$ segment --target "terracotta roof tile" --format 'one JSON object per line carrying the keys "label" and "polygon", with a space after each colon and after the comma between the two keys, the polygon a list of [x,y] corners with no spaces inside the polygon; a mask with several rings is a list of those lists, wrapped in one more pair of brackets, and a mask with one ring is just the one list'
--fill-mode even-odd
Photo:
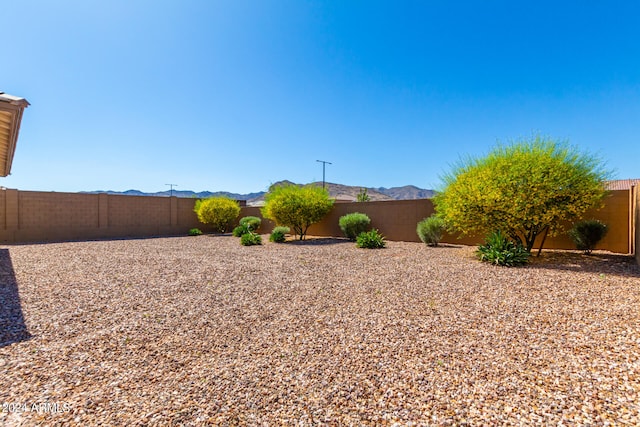
{"label": "terracotta roof tile", "polygon": [[607,181],[605,185],[607,190],[626,190],[630,189],[633,185],[637,186],[640,185],[640,179],[625,179],[623,180],[617,180]]}

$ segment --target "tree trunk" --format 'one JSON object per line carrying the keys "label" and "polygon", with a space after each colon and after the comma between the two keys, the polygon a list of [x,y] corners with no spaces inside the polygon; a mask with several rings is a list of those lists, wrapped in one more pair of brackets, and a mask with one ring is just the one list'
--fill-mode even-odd
{"label": "tree trunk", "polygon": [[537,253],[537,257],[541,256],[540,255],[544,244],[548,233],[549,228],[547,225],[544,230],[544,234],[540,245]]}

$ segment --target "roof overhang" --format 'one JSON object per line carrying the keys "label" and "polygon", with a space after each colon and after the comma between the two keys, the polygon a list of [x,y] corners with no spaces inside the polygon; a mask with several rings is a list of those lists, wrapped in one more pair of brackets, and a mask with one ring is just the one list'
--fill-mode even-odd
{"label": "roof overhang", "polygon": [[0,177],[5,177],[10,174],[13,159],[16,147],[23,112],[26,107],[30,105],[24,98],[17,97],[0,92]]}

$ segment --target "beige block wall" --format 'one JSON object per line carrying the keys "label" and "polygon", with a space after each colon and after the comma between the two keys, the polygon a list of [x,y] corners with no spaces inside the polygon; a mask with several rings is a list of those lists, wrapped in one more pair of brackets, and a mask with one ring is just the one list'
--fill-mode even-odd
{"label": "beige block wall", "polygon": [[8,189],[0,192],[0,241],[6,243],[77,240],[101,238],[138,237],[166,235],[185,235],[190,228],[198,227],[207,231],[198,221],[193,209],[195,200],[164,197],[129,196],[119,195],[20,191]]}
{"label": "beige block wall", "polygon": [[169,197],[153,197],[148,200],[146,196],[134,196],[112,197],[110,195],[108,205],[108,226],[111,227],[171,226],[171,201]]}
{"label": "beige block wall", "polygon": [[27,229],[43,227],[58,228],[94,228],[99,226],[98,206],[99,196],[94,194],[54,193],[19,191],[18,196],[18,209],[20,213],[18,223],[19,229]]}
{"label": "beige block wall", "polygon": [[[197,227],[206,232],[212,232],[211,227],[199,223],[193,209],[196,199],[159,197],[21,191],[8,189],[0,191],[0,242],[9,243],[47,241],[77,240],[99,238],[138,237],[168,235],[185,235],[189,229]],[[352,212],[363,212],[372,219],[372,226],[376,228],[390,240],[419,242],[415,227],[419,221],[431,215],[435,211],[430,199],[357,203],[337,203],[329,214],[320,222],[310,227],[309,234],[319,236],[342,236],[337,222],[342,215]],[[597,248],[619,253],[630,253],[640,238],[637,229],[633,230],[633,222],[639,216],[637,202],[634,210],[633,203],[638,197],[637,192],[615,191],[605,200],[606,208],[586,214],[585,218],[597,218],[609,224],[609,233]],[[545,248],[573,249],[573,245],[567,237],[563,235],[546,239]],[[477,244],[482,242],[482,238],[470,237],[459,239],[455,236],[445,235],[444,242],[456,244]],[[260,209],[255,207],[242,207],[240,217],[249,215],[261,217]],[[263,218],[261,233],[269,233],[276,224]]]}
{"label": "beige block wall", "polygon": [[2,229],[6,229],[7,227],[6,218],[7,220],[6,211],[6,207],[7,191],[0,191],[0,228]]}
{"label": "beige block wall", "polygon": [[[385,201],[359,203],[336,203],[331,212],[320,222],[311,226],[308,231],[308,235],[319,236],[343,236],[337,221],[341,216],[353,212],[359,212],[367,214],[371,219],[372,227],[377,228],[388,240],[420,242],[416,232],[417,223],[434,212],[434,207],[431,199],[421,199],[417,200]],[[613,191],[605,200],[605,207],[599,210],[590,211],[585,215],[585,219],[598,219],[608,224],[609,228],[608,234],[596,248],[624,254],[630,253],[631,230],[630,211],[630,196],[628,191]],[[550,249],[575,249],[574,245],[565,233],[554,237],[547,237],[543,248]],[[481,244],[484,240],[484,236],[467,236],[460,239],[457,235],[445,234],[442,243],[474,245]],[[261,217],[259,208],[248,207],[242,209],[241,216],[253,215]],[[274,224],[266,224],[264,218],[261,233],[268,233]]]}
{"label": "beige block wall", "polygon": [[[608,229],[607,233],[600,243],[594,248],[597,250],[608,250],[612,252],[630,254],[632,249],[630,245],[632,232],[632,224],[630,191],[626,190],[613,191],[604,199],[605,206],[601,209],[594,209],[586,213],[583,217],[585,219],[597,219],[608,225]],[[575,249],[575,245],[565,232],[554,237],[547,238],[543,248],[552,249]],[[572,224],[566,223],[564,225],[566,229],[570,228]],[[540,239],[537,239],[535,248],[539,247]]]}
{"label": "beige block wall", "polygon": [[637,186],[633,188],[635,194],[633,198],[635,202],[634,210],[635,218],[634,226],[635,228],[635,241],[634,252],[636,255],[636,261],[640,266],[640,192]]}
{"label": "beige block wall", "polygon": [[413,200],[382,201],[361,203],[337,203],[329,214],[320,222],[311,226],[308,231],[309,235],[330,236],[343,236],[338,224],[340,217],[348,213],[359,212],[368,215],[371,220],[371,227],[378,229],[388,240],[405,241],[419,241],[416,231],[417,223],[424,218],[430,216],[434,211],[432,202],[428,199]]}

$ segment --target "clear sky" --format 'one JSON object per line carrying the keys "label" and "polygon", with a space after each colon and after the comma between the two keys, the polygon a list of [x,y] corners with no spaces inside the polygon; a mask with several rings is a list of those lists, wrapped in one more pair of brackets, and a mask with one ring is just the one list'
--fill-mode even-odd
{"label": "clear sky", "polygon": [[604,158],[619,179],[640,177],[640,1],[456,1],[152,0],[21,0],[2,3],[1,91],[26,98],[32,104],[25,112],[10,178],[0,178],[0,185],[23,190],[64,191],[118,190],[165,191],[169,182],[179,190],[249,192],[265,190],[271,183],[284,179],[304,183],[323,179],[321,160],[332,162],[326,169],[326,181],[358,186],[387,187],[411,184],[424,188],[437,188],[441,177],[461,156],[486,154],[495,144],[538,133],[569,142]]}

